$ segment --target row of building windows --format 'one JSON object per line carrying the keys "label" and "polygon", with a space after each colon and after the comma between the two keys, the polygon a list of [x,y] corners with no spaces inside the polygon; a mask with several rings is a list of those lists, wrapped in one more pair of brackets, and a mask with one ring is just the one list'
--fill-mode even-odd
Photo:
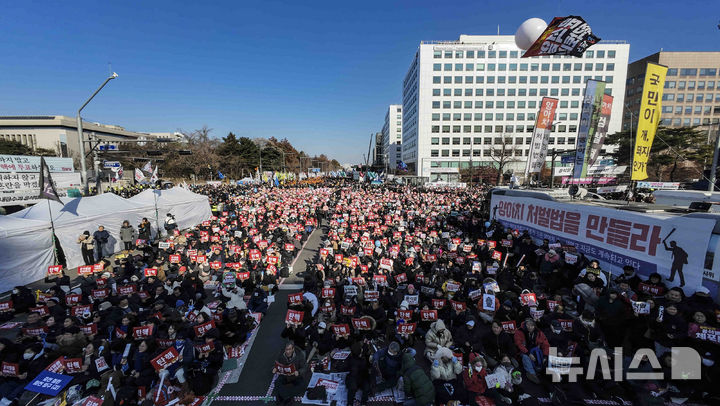
{"label": "row of building windows", "polygon": [[[443,58],[448,59],[479,58],[516,58],[520,57],[519,51],[511,50],[512,51],[502,50],[487,50],[489,51],[481,50],[434,50],[433,55],[434,59],[439,59]],[[616,50],[611,50],[607,51],[603,50],[589,50],[584,53],[584,58],[588,59],[597,58],[616,58]],[[552,59],[558,58],[560,56],[557,56]]]}
{"label": "row of building windows", "polygon": [[665,88],[669,88],[686,89],[691,90],[696,88],[699,89],[704,89],[706,88],[711,89],[715,89],[715,81],[666,81],[664,85]]}
{"label": "row of building windows", "polygon": [[681,114],[700,114],[716,114],[720,113],[720,106],[670,106],[662,106],[662,113]]}
{"label": "row of building windows", "polygon": [[433,71],[527,71],[539,71],[546,72],[553,71],[557,72],[562,71],[615,71],[615,63],[609,63],[605,64],[601,63],[573,63],[575,64],[567,63],[563,64],[559,63],[550,64],[550,63],[543,64],[533,63],[512,63],[508,64],[502,63],[497,64],[493,63],[454,63],[433,63]]}
{"label": "row of building windows", "polygon": [[[484,126],[480,125],[448,126],[437,126],[433,125],[431,128],[431,133],[480,133],[515,133],[532,132],[535,127],[532,125],[486,125]],[[553,128],[553,131],[558,132],[568,132],[573,133],[577,132],[577,125],[557,125],[557,128]]]}
{"label": "row of building windows", "polygon": [[507,76],[437,76],[432,77],[433,84],[464,84],[470,84],[474,83],[479,84],[533,84],[582,84],[593,78],[599,81],[603,81],[607,83],[614,83],[614,76],[599,76],[601,75],[591,76],[587,75],[585,76]]}
{"label": "row of building windows", "polygon": [[[461,140],[463,145],[501,145],[503,141],[501,137],[452,137],[431,137],[431,145],[461,145]],[[530,145],[532,142],[532,137],[505,137],[506,145],[513,145]],[[566,144],[566,139],[568,144],[575,144],[575,137],[550,137],[550,144],[555,144],[556,140],[558,144]]]}
{"label": "row of building windows", "polygon": [[667,76],[698,76],[698,72],[700,76],[716,76],[719,69],[713,68],[669,68],[667,72]]}
{"label": "row of building windows", "polygon": [[[531,96],[538,96],[538,90],[542,93],[547,94],[547,89],[528,89],[523,88],[519,89],[508,88],[508,89],[501,88],[497,89],[474,88],[434,88],[432,91],[432,95],[436,97],[441,96],[447,97],[450,96],[508,96],[513,97],[517,95],[521,97],[530,95]],[[565,88],[561,89],[553,88],[549,92],[551,96],[571,96],[580,96],[581,92],[581,88],[572,88],[574,89]]]}
{"label": "row of building windows", "polygon": [[[432,109],[459,109],[463,108],[468,109],[483,109],[483,101],[479,100],[471,101],[473,100],[458,101],[460,100],[450,101],[447,100],[443,101],[432,101]],[[529,101],[519,100],[521,101],[510,100],[506,101],[502,100],[492,101],[494,100],[486,100],[484,103],[484,108],[489,109],[495,108],[500,109],[514,109],[517,104],[517,109],[523,109],[527,104],[527,107],[532,109],[536,107],[537,101],[533,100]],[[568,104],[572,108],[579,108],[579,101],[573,101],[561,100],[559,107],[562,108],[568,108]]]}
{"label": "row of building windows", "polygon": [[706,118],[705,119],[697,118],[665,118],[660,119],[660,125],[665,126],[691,126],[706,125],[711,123],[710,119]]}
{"label": "row of building windows", "polygon": [[664,101],[689,102],[712,102],[713,100],[720,101],[720,93],[716,94],[710,93],[686,93],[688,94],[680,93],[677,94],[673,93],[664,93],[662,99]]}
{"label": "row of building windows", "polygon": [[[483,150],[431,150],[430,157],[466,157],[493,156],[493,150],[489,149]],[[529,149],[522,150],[518,149],[515,150],[505,151],[504,156],[513,156],[517,157],[528,156]]]}

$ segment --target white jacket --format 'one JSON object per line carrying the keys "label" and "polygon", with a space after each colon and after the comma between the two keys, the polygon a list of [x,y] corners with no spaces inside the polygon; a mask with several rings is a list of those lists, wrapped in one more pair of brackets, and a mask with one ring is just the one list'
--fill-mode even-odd
{"label": "white jacket", "polygon": [[246,304],[244,300],[244,293],[245,293],[243,288],[237,287],[237,293],[235,293],[226,289],[223,285],[221,289],[222,291],[222,295],[229,299],[226,304],[226,308],[229,309],[234,308],[240,310],[246,309]]}

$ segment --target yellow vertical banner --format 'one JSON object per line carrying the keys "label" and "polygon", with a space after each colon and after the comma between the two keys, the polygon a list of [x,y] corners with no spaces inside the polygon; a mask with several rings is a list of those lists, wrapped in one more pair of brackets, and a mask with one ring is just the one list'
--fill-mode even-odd
{"label": "yellow vertical banner", "polygon": [[645,76],[643,88],[640,112],[639,113],[632,169],[632,180],[643,180],[648,178],[647,171],[647,165],[651,148],[660,119],[662,94],[667,70],[666,66],[648,63]]}

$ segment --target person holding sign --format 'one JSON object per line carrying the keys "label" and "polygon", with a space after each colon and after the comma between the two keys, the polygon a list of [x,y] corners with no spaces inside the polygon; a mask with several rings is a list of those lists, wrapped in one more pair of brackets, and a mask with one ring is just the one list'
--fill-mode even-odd
{"label": "person holding sign", "polygon": [[[276,360],[276,364],[285,367],[292,367],[287,369],[293,371],[289,375],[281,374],[276,381],[275,390],[275,394],[278,405],[285,405],[292,404],[294,396],[301,394],[304,389],[303,380],[306,367],[306,360],[304,352],[292,343],[287,343],[282,351]],[[271,371],[275,374],[280,372],[277,366]]]}

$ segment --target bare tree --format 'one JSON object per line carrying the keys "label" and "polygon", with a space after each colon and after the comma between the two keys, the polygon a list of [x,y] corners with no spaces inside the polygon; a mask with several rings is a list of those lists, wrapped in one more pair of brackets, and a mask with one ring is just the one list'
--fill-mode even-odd
{"label": "bare tree", "polygon": [[504,169],[508,164],[521,161],[518,157],[520,157],[523,151],[517,146],[513,145],[513,140],[512,136],[503,135],[500,137],[496,137],[493,144],[491,152],[491,159],[498,164],[497,179],[497,184],[500,185]]}

